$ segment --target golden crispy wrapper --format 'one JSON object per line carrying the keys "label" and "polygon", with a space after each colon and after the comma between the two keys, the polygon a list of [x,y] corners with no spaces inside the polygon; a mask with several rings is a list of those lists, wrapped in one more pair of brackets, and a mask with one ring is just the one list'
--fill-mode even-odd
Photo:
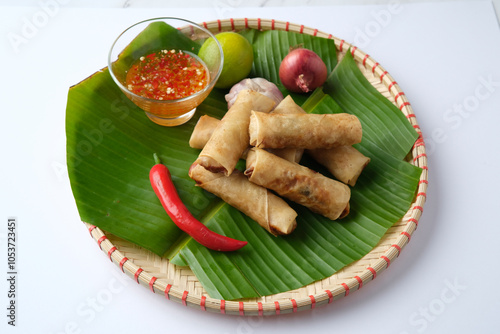
{"label": "golden crispy wrapper", "polygon": [[252,110],[264,113],[268,112],[274,107],[275,103],[273,100],[259,93],[248,90],[244,90],[239,93],[235,102],[222,119],[201,152],[196,162],[212,172],[223,172],[226,176],[231,174],[244,151],[248,148],[249,138],[248,130],[249,126],[249,117]]}
{"label": "golden crispy wrapper", "polygon": [[302,148],[307,149],[330,148],[347,145],[352,145],[361,142],[362,134],[361,124],[359,120],[356,116],[347,113],[333,114],[268,114],[252,112],[250,119],[249,131],[250,137],[250,145],[261,148]]}
{"label": "golden crispy wrapper", "polygon": [[285,160],[270,153],[262,149],[254,148],[248,152],[245,174],[249,177],[250,181],[264,187],[274,191],[280,195],[306,207],[333,220],[344,217],[349,213],[350,188],[347,185],[322,175],[304,166]]}
{"label": "golden crispy wrapper", "polygon": [[273,194],[269,190],[250,182],[242,172],[235,170],[228,177],[221,173],[212,173],[200,165],[194,164],[189,171],[189,175],[199,186],[221,198],[227,203],[247,215],[268,231],[274,235],[283,235],[291,233],[296,228],[296,221],[297,213],[281,198]]}

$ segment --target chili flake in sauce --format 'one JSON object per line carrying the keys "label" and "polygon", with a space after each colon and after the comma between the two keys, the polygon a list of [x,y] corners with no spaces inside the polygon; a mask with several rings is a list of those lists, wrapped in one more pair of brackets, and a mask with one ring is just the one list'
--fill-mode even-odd
{"label": "chili flake in sauce", "polygon": [[129,70],[127,74],[125,84],[128,90],[140,96],[157,100],[170,100],[182,98],[189,96],[203,89],[208,83],[208,73],[204,64],[196,57],[180,50],[171,49],[173,50],[163,50],[141,57]]}

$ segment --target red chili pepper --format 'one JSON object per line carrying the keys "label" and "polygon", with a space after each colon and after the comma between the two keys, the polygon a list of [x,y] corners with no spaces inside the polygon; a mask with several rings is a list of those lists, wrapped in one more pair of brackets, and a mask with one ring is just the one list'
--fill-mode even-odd
{"label": "red chili pepper", "polygon": [[171,175],[167,167],[161,163],[157,155],[155,153],[155,164],[150,171],[150,181],[154,190],[162,205],[170,217],[179,228],[191,236],[195,240],[204,246],[210,249],[220,251],[234,251],[239,249],[247,244],[247,242],[234,239],[213,232],[202,223],[192,216],[192,215],[182,202],[171,179]]}

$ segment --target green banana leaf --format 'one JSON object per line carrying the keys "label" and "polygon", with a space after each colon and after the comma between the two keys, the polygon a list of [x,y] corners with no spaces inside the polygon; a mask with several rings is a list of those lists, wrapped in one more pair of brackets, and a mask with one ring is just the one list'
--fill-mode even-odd
{"label": "green banana leaf", "polygon": [[366,79],[357,66],[352,57],[351,52],[347,52],[344,58],[343,65],[338,67],[329,77],[324,86],[324,92],[332,96],[342,109],[356,115],[362,124],[363,132],[363,142],[370,142],[379,147],[389,152],[397,158],[402,159],[407,155],[410,148],[418,137],[418,134],[400,110],[386,98],[375,89]]}
{"label": "green banana leaf", "polygon": [[[357,148],[372,160],[352,190],[351,212],[347,218],[334,222],[292,203],[299,215],[297,228],[290,236],[274,237],[245,215],[198,187],[188,176],[188,169],[200,152],[189,147],[188,140],[199,116],[205,114],[221,118],[227,109],[224,97],[226,91],[215,89],[203,104],[198,107],[196,116],[189,123],[173,128],[165,128],[152,123],[141,110],[129,101],[115,85],[106,68],[69,89],[66,115],[67,157],[68,170],[72,189],[81,219],[119,237],[137,244],[157,254],[189,266],[211,297],[229,300],[262,296],[291,290],[329,276],[368,253],[378,242],[392,224],[400,219],[408,209],[416,190],[421,170],[403,161],[401,157],[407,154],[416,138],[416,132],[385,103],[378,92],[369,90],[356,70],[353,58],[346,57],[335,67],[336,57],[332,40],[303,35],[300,42],[310,46],[324,59],[329,59],[330,70],[335,68],[325,88],[326,94],[319,90],[310,96],[300,97],[306,111],[326,113],[343,112],[359,113],[363,126],[379,120],[399,135],[388,139],[384,130],[369,134]],[[157,153],[170,170],[179,195],[193,215],[214,231],[235,238],[248,241],[248,245],[236,252],[226,253],[211,251],[200,245],[178,229],[162,208],[149,183],[149,170],[154,164],[153,153]],[[296,34],[250,30],[243,33],[253,44],[255,53],[264,55],[272,48],[276,53],[271,57],[256,57],[252,75],[265,77],[280,85],[276,70],[290,46],[297,45]],[[364,94],[374,95],[369,100],[377,114],[357,102],[349,102],[349,98],[335,95],[338,87],[345,87],[353,100],[364,101]],[[321,168],[305,158],[304,163],[326,174]],[[397,152],[390,145],[391,141],[400,139]],[[364,132],[371,132],[370,126]]]}

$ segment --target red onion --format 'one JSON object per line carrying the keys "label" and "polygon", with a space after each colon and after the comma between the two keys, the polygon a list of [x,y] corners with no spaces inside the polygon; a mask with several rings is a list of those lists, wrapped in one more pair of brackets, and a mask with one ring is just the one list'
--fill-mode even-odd
{"label": "red onion", "polygon": [[300,93],[307,93],[322,85],[326,81],[327,75],[327,69],[325,64],[321,58],[314,52],[308,49],[298,48],[291,51],[282,61],[279,70],[279,76],[282,83],[289,91]]}

